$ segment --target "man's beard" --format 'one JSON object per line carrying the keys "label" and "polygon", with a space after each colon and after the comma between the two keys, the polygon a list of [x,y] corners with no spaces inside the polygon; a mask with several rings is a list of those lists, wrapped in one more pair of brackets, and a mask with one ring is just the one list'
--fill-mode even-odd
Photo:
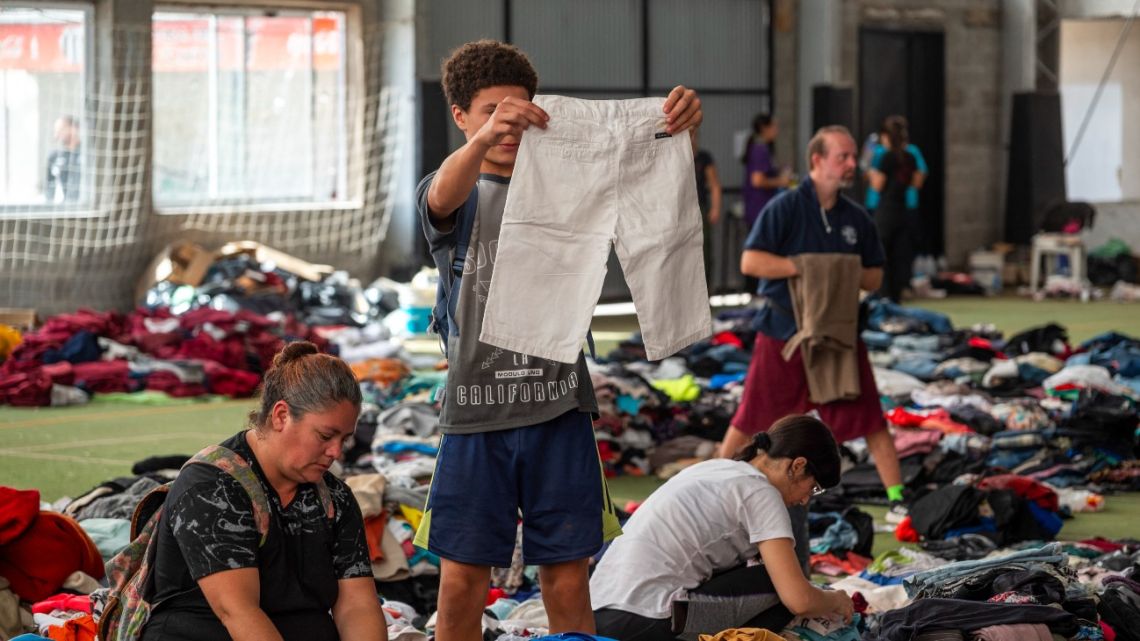
{"label": "man's beard", "polygon": [[853,174],[849,176],[845,176],[841,178],[838,185],[839,189],[849,189],[853,187],[855,183],[855,178]]}

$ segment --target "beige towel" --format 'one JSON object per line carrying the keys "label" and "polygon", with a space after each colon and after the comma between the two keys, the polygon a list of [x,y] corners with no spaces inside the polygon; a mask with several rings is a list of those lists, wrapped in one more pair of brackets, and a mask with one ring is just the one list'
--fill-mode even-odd
{"label": "beige towel", "polygon": [[790,360],[796,349],[801,349],[810,398],[813,403],[821,404],[839,400],[853,400],[861,395],[856,345],[858,328],[859,287],[862,270],[860,255],[841,253],[809,253],[791,257],[799,275],[788,280],[797,331],[784,347],[782,354],[785,360]]}
{"label": "beige towel", "polygon": [[383,511],[384,494],[386,487],[386,479],[382,474],[366,474],[347,477],[345,482],[351,490],[359,506],[364,519],[372,518],[380,515]]}

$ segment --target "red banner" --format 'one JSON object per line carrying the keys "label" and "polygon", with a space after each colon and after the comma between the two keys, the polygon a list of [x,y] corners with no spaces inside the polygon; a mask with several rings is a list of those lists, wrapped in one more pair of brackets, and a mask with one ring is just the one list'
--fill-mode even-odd
{"label": "red banner", "polygon": [[80,24],[17,24],[5,23],[0,25],[0,69],[21,69],[33,72],[81,72],[84,56],[84,27]]}
{"label": "red banner", "polygon": [[[337,17],[248,17],[218,16],[217,21],[217,43],[216,60],[220,71],[335,70],[342,65],[342,20]],[[0,24],[0,69],[18,69],[34,72],[72,73],[81,71],[85,53],[83,24],[16,24]],[[158,20],[152,23],[152,70],[157,73],[186,72],[207,73],[211,64],[211,21],[207,18],[176,20]]]}

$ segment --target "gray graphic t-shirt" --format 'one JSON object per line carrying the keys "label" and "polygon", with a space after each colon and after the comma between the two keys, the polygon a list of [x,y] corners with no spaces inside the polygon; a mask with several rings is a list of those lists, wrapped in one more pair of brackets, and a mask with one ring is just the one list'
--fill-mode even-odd
{"label": "gray graphic t-shirt", "polygon": [[[482,173],[477,182],[478,202],[457,303],[456,322],[460,332],[449,337],[447,353],[449,370],[440,422],[443,433],[473,433],[508,429],[541,423],[573,409],[597,413],[597,404],[584,356],[580,355],[576,364],[567,364],[525,355],[485,344],[478,340],[493,270],[509,179]],[[427,193],[435,172],[423,178],[417,190],[417,205],[425,234],[442,278],[451,263],[457,240],[455,218],[446,222],[447,231],[441,231],[432,220],[427,205]]]}

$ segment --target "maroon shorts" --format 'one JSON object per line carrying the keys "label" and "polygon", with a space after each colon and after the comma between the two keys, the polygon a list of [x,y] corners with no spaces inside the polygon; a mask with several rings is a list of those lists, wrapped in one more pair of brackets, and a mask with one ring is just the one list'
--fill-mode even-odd
{"label": "maroon shorts", "polygon": [[802,414],[815,409],[840,443],[862,437],[884,428],[885,423],[877,389],[865,345],[861,340],[857,341],[859,375],[861,394],[858,399],[818,404],[809,401],[809,390],[800,350],[796,350],[792,359],[785,362],[781,353],[786,342],[758,333],[752,358],[747,375],[742,401],[732,421],[734,427],[750,435],[766,430],[779,419],[790,414]]}

